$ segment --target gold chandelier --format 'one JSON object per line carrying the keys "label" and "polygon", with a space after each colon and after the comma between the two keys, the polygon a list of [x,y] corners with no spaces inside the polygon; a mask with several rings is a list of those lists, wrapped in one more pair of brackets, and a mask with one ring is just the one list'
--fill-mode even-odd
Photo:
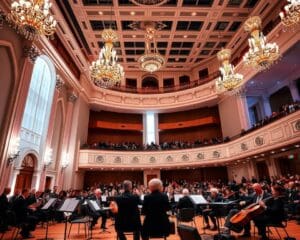
{"label": "gold chandelier", "polygon": [[163,56],[159,54],[156,43],[155,38],[155,28],[150,25],[146,27],[145,42],[145,53],[138,60],[139,65],[141,70],[152,73],[159,70],[164,66],[165,62],[165,60]]}
{"label": "gold chandelier", "polygon": [[284,26],[289,27],[293,27],[297,26],[300,22],[300,0],[286,0],[290,3],[285,6],[283,11],[279,14],[281,19]]}
{"label": "gold chandelier", "polygon": [[26,39],[30,40],[34,40],[37,35],[42,35],[49,36],[53,35],[56,29],[56,21],[50,13],[50,9],[52,5],[48,0],[15,0],[11,5],[11,12],[7,17],[9,22],[13,24],[13,25]]}
{"label": "gold chandelier", "polygon": [[216,85],[218,93],[219,92],[227,91],[231,91],[238,88],[241,84],[243,80],[243,75],[234,72],[234,68],[232,64],[230,64],[231,53],[231,49],[222,49],[222,50],[218,52],[217,57],[220,62],[221,62],[222,66],[220,67],[221,77],[219,77],[216,81]]}
{"label": "gold chandelier", "polygon": [[251,66],[261,71],[267,69],[275,62],[279,59],[280,55],[279,48],[276,43],[267,43],[266,38],[261,31],[261,17],[255,16],[248,19],[245,23],[244,27],[245,31],[250,33],[250,38],[248,39],[249,45],[249,51],[244,55],[243,59],[246,65]]}
{"label": "gold chandelier", "polygon": [[124,72],[123,67],[119,64],[117,62],[118,59],[116,51],[113,47],[113,43],[117,41],[118,39],[117,33],[113,29],[109,28],[102,32],[102,37],[105,43],[101,50],[99,54],[99,58],[95,61],[94,61],[90,67],[91,73],[91,78],[96,86],[105,87],[115,86],[119,84],[124,76]]}

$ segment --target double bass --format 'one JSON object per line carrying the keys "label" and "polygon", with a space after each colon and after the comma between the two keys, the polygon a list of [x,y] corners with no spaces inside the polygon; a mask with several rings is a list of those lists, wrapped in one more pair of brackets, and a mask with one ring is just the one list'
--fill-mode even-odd
{"label": "double bass", "polygon": [[[260,203],[253,203],[248,206],[240,211],[230,218],[230,222],[235,225],[239,225],[243,226],[250,222],[253,218],[263,213],[265,210],[263,207],[258,204]],[[270,197],[265,199],[262,201],[266,202],[274,197]]]}

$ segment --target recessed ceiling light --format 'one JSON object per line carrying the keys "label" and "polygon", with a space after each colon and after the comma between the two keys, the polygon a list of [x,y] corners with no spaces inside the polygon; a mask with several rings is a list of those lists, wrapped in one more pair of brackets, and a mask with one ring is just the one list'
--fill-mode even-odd
{"label": "recessed ceiling light", "polygon": [[283,148],[282,147],[281,151],[285,151],[287,149]]}
{"label": "recessed ceiling light", "polygon": [[258,158],[258,156],[254,156],[254,158]]}
{"label": "recessed ceiling light", "polygon": [[295,147],[298,148],[300,147],[300,145],[298,144],[296,144]]}
{"label": "recessed ceiling light", "polygon": [[274,154],[275,152],[276,151],[271,151],[271,154]]}
{"label": "recessed ceiling light", "polygon": [[261,155],[262,156],[264,156],[263,152]]}
{"label": "recessed ceiling light", "polygon": [[136,38],[136,35],[132,35],[133,38]]}
{"label": "recessed ceiling light", "polygon": [[136,14],[134,13],[136,12],[132,11],[129,13],[133,16]]}
{"label": "recessed ceiling light", "polygon": [[185,38],[187,38],[187,35],[182,36]]}
{"label": "recessed ceiling light", "polygon": [[179,61],[179,58],[177,57],[176,56],[175,61]]}
{"label": "recessed ceiling light", "polygon": [[254,84],[255,82],[253,80],[249,83]]}
{"label": "recessed ceiling light", "polygon": [[97,12],[100,14],[98,15],[103,15],[103,12],[101,11]]}
{"label": "recessed ceiling light", "polygon": [[192,12],[191,14],[192,16],[196,16],[198,14],[196,12]]}

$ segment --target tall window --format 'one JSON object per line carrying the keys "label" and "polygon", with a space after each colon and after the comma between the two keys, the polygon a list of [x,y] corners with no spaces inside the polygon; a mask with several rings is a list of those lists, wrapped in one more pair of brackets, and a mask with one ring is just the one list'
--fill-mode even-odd
{"label": "tall window", "polygon": [[22,127],[33,132],[37,134],[42,135],[44,131],[48,124],[51,107],[52,102],[53,98],[55,83],[55,74],[54,69],[55,68],[51,69],[49,64],[43,57],[39,57],[36,61],[34,67],[32,75],[28,94],[24,113],[22,123]]}
{"label": "tall window", "polygon": [[146,115],[146,142],[149,144],[157,142],[155,140],[155,118],[154,113],[148,112]]}

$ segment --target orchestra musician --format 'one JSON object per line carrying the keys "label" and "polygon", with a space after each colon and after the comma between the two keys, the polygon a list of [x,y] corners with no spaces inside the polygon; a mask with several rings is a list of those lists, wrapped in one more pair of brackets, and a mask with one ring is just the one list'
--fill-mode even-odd
{"label": "orchestra musician", "polygon": [[5,231],[9,230],[8,229],[10,215],[9,212],[9,202],[7,196],[10,194],[11,190],[10,188],[5,188],[3,192],[0,197],[0,232]]}
{"label": "orchestra musician", "polygon": [[23,189],[21,194],[15,201],[13,207],[13,209],[16,215],[16,219],[19,224],[22,224],[22,229],[20,233],[21,234],[23,238],[33,238],[33,237],[30,232],[30,231],[34,231],[37,223],[37,218],[31,215],[30,215],[28,207],[27,199],[29,195],[29,193],[28,189]]}
{"label": "orchestra musician", "polygon": [[[249,196],[245,196],[239,203],[240,207],[244,208],[245,207],[251,204],[260,202],[261,201],[271,196],[267,192],[263,191],[262,187],[259,183],[255,183],[251,186],[254,191],[254,193]],[[230,219],[240,211],[241,210],[234,208],[236,209],[231,209],[227,217],[224,225],[226,229],[232,230],[236,232],[241,232],[244,227],[244,232],[242,236],[243,237],[250,237],[251,235],[250,231],[251,227],[250,222],[249,222],[243,226],[236,226],[230,222]]]}
{"label": "orchestra musician", "polygon": [[194,209],[195,207],[195,205],[193,201],[189,195],[189,190],[186,188],[185,187],[182,191],[183,197],[179,199],[178,206],[177,204],[177,209],[190,208]]}
{"label": "orchestra musician", "polygon": [[[100,228],[104,230],[107,229],[106,226],[107,216],[107,212],[102,210],[100,210],[96,212],[91,212],[91,215],[93,219],[90,227],[93,228],[96,224],[98,220],[99,217],[103,218],[102,219],[101,227]],[[102,194],[101,189],[97,188],[94,192],[94,195],[90,197],[91,200],[95,200],[99,207],[102,208],[103,203],[102,200],[101,196]]]}
{"label": "orchestra musician", "polygon": [[[207,208],[209,209],[204,209],[202,212],[205,223],[206,224],[203,229],[209,229],[213,231],[217,230],[217,222],[216,217],[218,214],[217,209],[211,208],[212,209]],[[222,202],[223,200],[222,196],[219,193],[219,192],[217,188],[211,188],[210,191],[210,195],[207,199],[208,201],[212,203],[217,202]],[[210,227],[209,220],[210,219],[214,226]]]}
{"label": "orchestra musician", "polygon": [[258,230],[258,234],[262,236],[261,240],[268,240],[268,238],[266,235],[266,225],[272,223],[277,224],[275,223],[280,223],[284,220],[285,216],[284,207],[284,188],[277,184],[271,187],[272,197],[274,198],[272,198],[266,202],[265,202],[261,200],[258,201],[259,204],[265,211],[261,214],[253,219],[254,222]]}

